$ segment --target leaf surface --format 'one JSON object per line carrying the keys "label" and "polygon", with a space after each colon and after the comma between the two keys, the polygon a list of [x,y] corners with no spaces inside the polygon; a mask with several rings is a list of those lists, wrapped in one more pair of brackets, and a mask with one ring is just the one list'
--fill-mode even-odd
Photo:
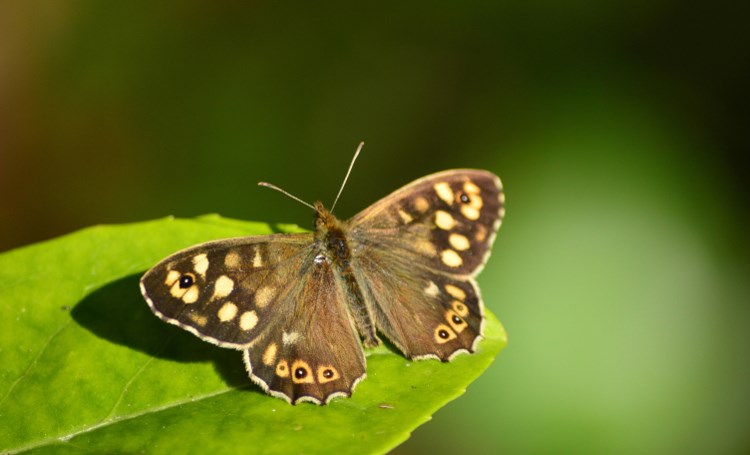
{"label": "leaf surface", "polygon": [[323,451],[338,453],[386,452],[402,442],[440,407],[462,394],[467,386],[486,369],[507,341],[501,324],[488,311],[484,340],[479,344],[477,354],[460,356],[452,362],[411,361],[383,346],[368,351],[367,379],[360,384],[351,399],[337,399],[327,406],[304,404],[293,406],[267,395],[251,383],[244,370],[239,351],[218,348],[156,318],[141,297],[138,285],[140,275],[162,258],[182,248],[212,239],[295,230],[299,228],[230,220],[213,215],[190,219],[168,219],[122,225],[92,227],[60,238],[0,254],[0,303],[3,316],[0,320],[0,452],[84,453],[91,452],[203,453],[214,452],[312,453]]}

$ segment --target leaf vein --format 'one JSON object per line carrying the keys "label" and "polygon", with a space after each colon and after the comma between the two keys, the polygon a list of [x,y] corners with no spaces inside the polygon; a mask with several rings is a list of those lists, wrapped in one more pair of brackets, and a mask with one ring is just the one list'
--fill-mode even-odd
{"label": "leaf vein", "polygon": [[72,320],[69,320],[63,324],[51,335],[40,349],[36,356],[32,359],[28,366],[24,370],[13,382],[6,393],[0,401],[0,407],[2,406],[23,378],[27,377],[30,370],[35,366],[54,338],[59,334],[68,326],[69,326]]}

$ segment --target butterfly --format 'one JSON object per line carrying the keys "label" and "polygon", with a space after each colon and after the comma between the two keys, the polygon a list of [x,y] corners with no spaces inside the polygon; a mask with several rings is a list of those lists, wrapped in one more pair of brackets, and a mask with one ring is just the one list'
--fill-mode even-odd
{"label": "butterfly", "polygon": [[484,266],[504,213],[504,194],[499,177],[485,170],[453,169],[425,176],[390,194],[347,221],[339,220],[319,202],[311,206],[315,213],[314,232],[252,236],[214,241],[187,248],[160,261],[141,278],[140,289],[151,310],[162,320],[178,326],[215,345],[243,351],[244,362],[250,378],[266,392],[294,404],[306,401],[324,405],[339,396],[350,396],[357,384],[366,377],[365,349],[379,345],[382,335],[409,359],[437,359],[446,363],[461,353],[473,353],[482,335],[484,321],[482,300],[474,277]]}

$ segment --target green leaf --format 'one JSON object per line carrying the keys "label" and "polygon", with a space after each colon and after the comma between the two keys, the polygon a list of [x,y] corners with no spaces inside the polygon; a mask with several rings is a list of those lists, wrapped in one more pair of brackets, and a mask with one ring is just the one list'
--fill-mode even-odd
{"label": "green leaf", "polygon": [[126,225],[98,226],[0,255],[0,302],[2,309],[0,328],[0,452],[34,451],[47,453],[116,452],[180,453],[217,451],[222,452],[307,453],[324,451],[332,453],[386,452],[402,442],[435,411],[464,392],[466,386],[484,371],[507,342],[505,332],[493,315],[487,313],[486,336],[475,354],[460,356],[449,364],[431,360],[413,362],[383,347],[368,352],[368,375],[350,399],[338,399],[323,407],[307,404],[293,406],[262,393],[246,376],[239,351],[218,348],[154,317],[139,293],[139,275],[166,255],[195,243],[225,237],[295,230],[289,226],[273,226],[206,216],[191,220],[167,219]]}

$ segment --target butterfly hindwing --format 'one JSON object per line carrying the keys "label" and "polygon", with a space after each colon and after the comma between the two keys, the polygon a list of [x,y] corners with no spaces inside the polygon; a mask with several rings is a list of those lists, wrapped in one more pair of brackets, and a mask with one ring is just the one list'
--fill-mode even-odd
{"label": "butterfly hindwing", "polygon": [[[445,362],[460,352],[473,352],[476,342],[482,334],[483,318],[483,305],[473,278],[460,278],[418,267],[403,260],[398,256],[383,252],[382,256],[376,253],[361,259],[358,273],[363,283],[363,295],[373,303],[373,316],[379,331],[395,344],[397,348],[410,358],[437,358]],[[408,267],[409,276],[394,281],[389,274]]]}
{"label": "butterfly hindwing", "polygon": [[324,403],[337,396],[349,396],[358,382],[365,377],[365,360],[360,341],[347,311],[344,288],[336,283],[336,278],[327,266],[313,266],[303,278],[302,289],[285,307],[285,320],[245,352],[244,360],[253,380],[270,393],[292,402],[309,401],[319,404]]}

